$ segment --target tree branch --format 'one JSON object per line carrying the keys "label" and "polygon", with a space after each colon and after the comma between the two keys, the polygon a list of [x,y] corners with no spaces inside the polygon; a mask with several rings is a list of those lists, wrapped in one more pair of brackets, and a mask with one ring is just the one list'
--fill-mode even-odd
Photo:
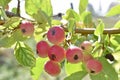
{"label": "tree branch", "polygon": [[[75,29],[75,33],[88,34],[94,34],[95,28],[85,28],[81,29]],[[103,34],[120,34],[120,29],[114,28],[106,28],[105,30],[104,28]],[[68,32],[68,29],[62,26],[64,30]]]}

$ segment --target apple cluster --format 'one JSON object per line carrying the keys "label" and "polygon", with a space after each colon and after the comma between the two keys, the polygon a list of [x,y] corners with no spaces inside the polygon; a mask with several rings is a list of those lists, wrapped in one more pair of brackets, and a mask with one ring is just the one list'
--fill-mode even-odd
{"label": "apple cluster", "polygon": [[[44,58],[49,57],[49,61],[46,62],[44,66],[45,73],[46,71],[49,75],[54,76],[58,76],[60,74],[61,70],[61,68],[60,63],[64,61],[65,60],[67,60],[69,63],[74,64],[81,62],[83,62],[85,65],[86,69],[89,73],[96,74],[102,71],[102,66],[101,62],[94,58],[93,57],[90,53],[92,50],[92,45],[89,41],[85,41],[80,44],[80,46],[70,46],[66,49],[63,49],[65,48],[60,45],[63,43],[64,43],[65,37],[65,33],[63,28],[59,26],[55,26],[51,27],[48,31],[46,35],[47,35],[47,40],[48,38],[48,41],[44,41],[44,40],[39,41],[36,46],[37,53],[39,57]],[[49,43],[50,43],[52,43],[52,46],[50,46]],[[49,40],[49,42],[48,44],[48,42]]]}

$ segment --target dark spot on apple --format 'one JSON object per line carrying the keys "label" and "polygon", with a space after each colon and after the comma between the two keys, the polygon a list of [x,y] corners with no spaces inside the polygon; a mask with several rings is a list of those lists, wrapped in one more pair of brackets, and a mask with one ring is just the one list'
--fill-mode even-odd
{"label": "dark spot on apple", "polygon": [[91,70],[90,73],[95,73],[95,71]]}
{"label": "dark spot on apple", "polygon": [[85,50],[85,47],[83,46],[80,47],[84,50]]}
{"label": "dark spot on apple", "polygon": [[51,60],[55,60],[56,58],[56,57],[53,53],[51,56]]}
{"label": "dark spot on apple", "polygon": [[74,58],[74,60],[77,60],[78,59],[78,55],[75,55]]}
{"label": "dark spot on apple", "polygon": [[51,31],[52,36],[53,35],[54,36],[56,32],[54,29]]}
{"label": "dark spot on apple", "polygon": [[25,33],[27,31],[24,29],[22,29],[22,32]]}

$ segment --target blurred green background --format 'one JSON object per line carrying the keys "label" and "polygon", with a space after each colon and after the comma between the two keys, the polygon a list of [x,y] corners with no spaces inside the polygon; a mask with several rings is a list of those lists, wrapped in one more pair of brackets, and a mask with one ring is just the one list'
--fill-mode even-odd
{"label": "blurred green background", "polygon": [[[27,67],[21,65],[17,62],[15,58],[13,49],[11,48],[0,48],[0,80],[33,80],[31,74],[30,69]],[[39,77],[39,80],[64,80],[62,79],[66,76],[64,71],[62,71],[61,75],[58,77],[52,77],[44,72],[44,69],[42,73]]]}
{"label": "blurred green background", "polygon": [[30,77],[30,73],[28,69],[28,68],[25,67],[20,65],[20,63],[19,65],[15,58],[13,51],[13,49],[2,49],[4,48],[0,49],[0,80],[23,80],[24,77],[24,80],[32,80],[31,75]]}

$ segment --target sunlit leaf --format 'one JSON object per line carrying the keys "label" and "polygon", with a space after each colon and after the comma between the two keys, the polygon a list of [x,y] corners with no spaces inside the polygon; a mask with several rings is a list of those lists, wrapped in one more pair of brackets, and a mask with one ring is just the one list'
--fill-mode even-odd
{"label": "sunlit leaf", "polygon": [[48,16],[52,16],[52,8],[51,1],[49,0],[26,0],[25,3],[25,7],[26,11],[29,15],[33,16],[33,14],[36,14],[40,9],[45,12]]}
{"label": "sunlit leaf", "polygon": [[0,6],[3,6],[5,8],[11,0],[0,0]]}
{"label": "sunlit leaf", "polygon": [[17,8],[13,8],[12,11],[12,12],[16,14],[17,12]]}
{"label": "sunlit leaf", "polygon": [[18,26],[20,22],[20,18],[18,17],[12,17],[8,19],[3,26],[11,28],[11,29],[14,28],[18,27]]}
{"label": "sunlit leaf", "polygon": [[92,44],[94,47],[92,51],[92,53],[96,52],[102,45],[97,41]]}
{"label": "sunlit leaf", "polygon": [[120,44],[120,35],[119,34],[115,34],[111,36],[110,42],[112,46],[112,47],[117,48]]}
{"label": "sunlit leaf", "polygon": [[[36,51],[36,42],[34,37],[32,35],[31,37],[25,40],[24,41],[24,42],[26,46],[27,47],[29,48],[30,47],[35,53]],[[28,47],[28,46],[29,46],[29,47]]]}
{"label": "sunlit leaf", "polygon": [[116,51],[120,51],[120,45],[114,50]]}
{"label": "sunlit leaf", "polygon": [[96,30],[94,32],[95,35],[98,36],[102,35],[104,30],[104,26],[105,26],[103,22],[102,23],[101,19],[97,27],[96,26]]}
{"label": "sunlit leaf", "polygon": [[114,26],[114,28],[120,28],[120,20],[118,21],[117,22]]}
{"label": "sunlit leaf", "polygon": [[84,23],[85,27],[89,27],[89,28],[94,26],[92,20],[92,14],[89,12],[83,12],[81,16],[82,16],[82,19]]}
{"label": "sunlit leaf", "polygon": [[43,70],[45,62],[49,59],[47,58],[37,58],[36,61],[36,66],[31,69],[31,73],[33,80],[38,80],[38,79],[40,76]]}
{"label": "sunlit leaf", "polygon": [[73,19],[69,19],[68,27],[68,31],[71,33],[73,33],[75,30],[74,31],[75,27],[75,20]]}
{"label": "sunlit leaf", "polygon": [[0,39],[0,47],[6,47],[7,48],[12,46],[15,42],[15,41],[14,37],[5,35],[6,36],[2,36]]}
{"label": "sunlit leaf", "polygon": [[52,20],[52,25],[60,25],[62,23],[58,20]]}
{"label": "sunlit leaf", "polygon": [[81,20],[80,19],[80,18],[79,14],[74,11],[75,10],[69,9],[66,11],[66,16],[64,17],[68,20],[72,18],[76,20],[77,21]]}
{"label": "sunlit leaf", "polygon": [[23,41],[27,39],[27,37],[25,35],[24,37],[22,33],[19,28],[18,31],[16,28],[16,31],[14,31],[12,36],[14,37],[15,41]]}
{"label": "sunlit leaf", "polygon": [[79,12],[80,14],[84,12],[85,11],[88,4],[88,0],[80,0],[79,7]]}
{"label": "sunlit leaf", "polygon": [[65,65],[66,73],[69,75],[78,71],[82,70],[82,66],[81,65],[83,64],[80,63],[76,64],[66,63]]}
{"label": "sunlit leaf", "polygon": [[109,12],[108,12],[106,16],[110,17],[108,16],[114,16],[120,14],[120,5],[115,5],[117,6],[112,7]]}
{"label": "sunlit leaf", "polygon": [[43,11],[39,10],[36,14],[33,15],[33,18],[37,21],[39,25],[46,24],[47,22],[47,17]]}
{"label": "sunlit leaf", "polygon": [[120,45],[120,34],[115,34],[117,35],[113,35],[111,38],[111,43],[115,44],[114,43],[113,41],[112,43],[113,40],[117,42],[116,46]]}
{"label": "sunlit leaf", "polygon": [[104,46],[108,46],[110,41],[110,38],[108,34],[105,36],[104,42]]}
{"label": "sunlit leaf", "polygon": [[36,62],[36,60],[34,56],[34,54],[31,49],[30,51],[30,48],[24,47],[21,47],[17,48],[15,52],[15,56],[18,62],[23,65],[26,66],[30,67],[34,67]]}
{"label": "sunlit leaf", "polygon": [[[82,80],[83,76],[84,78],[86,74],[87,76],[87,72],[83,71],[79,71],[79,72],[72,73],[72,74],[64,79],[65,80]],[[73,69],[75,69],[74,67]],[[70,66],[69,65],[69,67],[70,67]]]}
{"label": "sunlit leaf", "polygon": [[114,51],[114,49],[112,47],[108,46],[105,47],[108,52],[113,53]]}
{"label": "sunlit leaf", "polygon": [[[116,61],[117,60],[119,63],[120,61],[120,50],[114,53],[113,54],[113,55]],[[120,46],[119,45],[119,47],[120,47]]]}

